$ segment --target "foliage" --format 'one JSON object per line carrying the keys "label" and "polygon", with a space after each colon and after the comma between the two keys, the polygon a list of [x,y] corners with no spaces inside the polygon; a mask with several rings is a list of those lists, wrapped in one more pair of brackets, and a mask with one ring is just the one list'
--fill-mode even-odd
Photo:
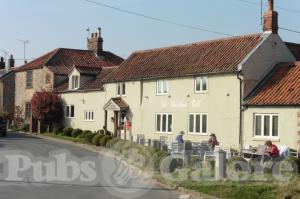
{"label": "foliage", "polygon": [[74,128],[67,127],[63,129],[63,135],[66,136],[71,137],[73,129]]}
{"label": "foliage", "polygon": [[13,129],[20,129],[22,124],[24,123],[23,114],[23,108],[19,106],[17,106],[15,107],[14,118],[14,124]]}
{"label": "foliage", "polygon": [[92,144],[96,146],[100,146],[100,142],[99,144],[100,139],[105,135],[96,134],[93,138],[92,140]]}
{"label": "foliage", "polygon": [[82,134],[83,130],[82,130],[78,128],[77,129],[73,129],[72,134],[71,132],[72,137],[76,138],[77,137]]}
{"label": "foliage", "polygon": [[266,199],[277,198],[275,197],[276,191],[275,193],[276,188],[275,186],[266,184],[248,184],[244,185],[242,184],[240,185],[228,182],[222,183],[203,183],[191,181],[185,181],[180,183],[179,182],[179,186],[185,187],[185,188],[193,190],[218,197],[223,198],[236,199],[240,198],[247,199]]}
{"label": "foliage", "polygon": [[53,133],[57,135],[63,132],[64,127],[59,124],[55,124],[53,128]]}
{"label": "foliage", "polygon": [[107,135],[106,135],[102,137],[99,142],[100,146],[106,146],[107,142],[112,139],[112,137]]}
{"label": "foliage", "polygon": [[26,123],[23,123],[20,128],[23,132],[29,132],[30,128],[30,124]]}
{"label": "foliage", "polygon": [[63,112],[63,108],[60,96],[56,93],[43,90],[44,91],[38,92],[36,92],[33,96],[31,101],[32,113],[35,118],[46,124],[50,125],[55,122],[59,122],[62,118]]}
{"label": "foliage", "polygon": [[90,144],[92,144],[93,137],[97,134],[90,132],[92,131],[83,131],[85,132],[84,135],[84,139],[85,143]]}

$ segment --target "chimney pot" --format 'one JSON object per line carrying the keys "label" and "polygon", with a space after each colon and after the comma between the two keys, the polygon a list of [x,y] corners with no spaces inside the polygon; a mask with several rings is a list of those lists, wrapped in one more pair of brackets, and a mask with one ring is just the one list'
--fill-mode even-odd
{"label": "chimney pot", "polygon": [[3,57],[1,57],[0,60],[0,70],[5,69],[5,62]]}
{"label": "chimney pot", "polygon": [[89,51],[90,50],[92,51],[99,56],[102,54],[103,50],[103,38],[101,36],[101,28],[98,28],[98,31],[100,32],[93,33],[91,34],[91,38],[88,38],[87,43],[88,41],[87,45]]}
{"label": "chimney pot", "polygon": [[15,61],[13,57],[13,55],[10,55],[9,63],[9,67],[8,65],[9,69],[15,66]]}
{"label": "chimney pot", "polygon": [[269,7],[268,11],[264,13],[264,28],[263,26],[264,31],[270,31],[275,34],[278,34],[278,12],[274,11],[274,0],[269,0]]}

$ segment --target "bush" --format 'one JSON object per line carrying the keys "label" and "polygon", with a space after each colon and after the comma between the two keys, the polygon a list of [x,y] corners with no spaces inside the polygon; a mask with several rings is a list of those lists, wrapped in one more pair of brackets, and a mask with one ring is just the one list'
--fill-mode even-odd
{"label": "bush", "polygon": [[56,136],[57,135],[63,132],[64,127],[59,124],[55,124],[53,128],[53,132]]}
{"label": "bush", "polygon": [[85,143],[90,144],[92,144],[93,137],[97,134],[90,132],[92,131],[84,131],[83,135],[84,133],[84,137]]}
{"label": "bush", "polygon": [[29,132],[30,126],[30,124],[26,123],[25,123],[21,125],[21,130],[25,132]]}
{"label": "bush", "polygon": [[100,146],[100,142],[99,144],[100,139],[105,135],[101,135],[97,134],[93,137],[92,142],[92,144],[96,146]]}
{"label": "bush", "polygon": [[64,128],[63,131],[63,135],[66,136],[71,137],[73,129],[74,128]]}
{"label": "bush", "polygon": [[106,146],[107,148],[111,148],[115,150],[115,147],[114,147],[119,141],[123,141],[121,139],[117,138],[113,138],[107,142]]}
{"label": "bush", "polygon": [[72,132],[72,137],[76,138],[77,137],[82,134],[83,131],[80,129],[74,129]]}
{"label": "bush", "polygon": [[100,146],[106,146],[107,142],[112,139],[112,137],[107,135],[106,135],[102,137],[99,142]]}

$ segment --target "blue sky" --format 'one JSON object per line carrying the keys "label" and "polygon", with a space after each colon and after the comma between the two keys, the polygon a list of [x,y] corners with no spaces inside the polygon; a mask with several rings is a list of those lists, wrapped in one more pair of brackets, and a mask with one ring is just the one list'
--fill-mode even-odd
{"label": "blue sky", "polygon": [[[92,31],[97,31],[97,27],[102,27],[104,42],[104,48],[126,58],[132,51],[180,44],[223,37],[223,36],[162,23],[120,12],[110,9],[91,4],[83,0],[0,0],[0,6],[1,10],[0,15],[0,49],[14,54],[15,58],[19,59],[23,58],[23,46],[17,39],[29,40],[27,47],[27,58],[36,58],[45,53],[59,47],[86,49],[87,30],[88,26]],[[261,32],[260,19],[260,6],[243,2],[239,0],[94,0],[124,9],[180,23],[217,31],[237,35]],[[279,22],[280,26],[300,31],[299,16],[300,18],[300,4],[299,0],[275,0],[275,5],[279,7],[291,9],[296,11],[288,11],[284,9],[278,9],[280,16]],[[280,34],[284,40],[294,42],[300,42],[300,34],[293,33],[280,30]],[[246,0],[257,4],[260,0]],[[4,55],[0,50],[0,56]],[[21,60],[16,63],[21,64]],[[263,1],[267,4],[267,0]]]}

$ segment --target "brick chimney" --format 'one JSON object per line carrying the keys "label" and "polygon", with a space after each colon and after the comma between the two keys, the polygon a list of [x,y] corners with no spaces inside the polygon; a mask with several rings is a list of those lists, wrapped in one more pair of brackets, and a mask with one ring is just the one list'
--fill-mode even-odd
{"label": "brick chimney", "polygon": [[13,68],[15,65],[15,61],[12,54],[11,56],[10,54],[10,57],[8,61],[8,69]]}
{"label": "brick chimney", "polygon": [[275,34],[278,34],[278,12],[274,11],[274,0],[267,0],[269,1],[269,5],[268,12],[267,10],[264,14],[264,26],[263,28],[265,32],[268,31],[268,32],[270,31]]}
{"label": "brick chimney", "polygon": [[87,39],[87,46],[88,50],[91,50],[98,55],[101,55],[103,51],[103,38],[101,36],[101,28],[98,28],[99,33],[92,33],[90,38]]}
{"label": "brick chimney", "polygon": [[3,57],[1,57],[0,60],[0,70],[5,69],[5,62]]}

